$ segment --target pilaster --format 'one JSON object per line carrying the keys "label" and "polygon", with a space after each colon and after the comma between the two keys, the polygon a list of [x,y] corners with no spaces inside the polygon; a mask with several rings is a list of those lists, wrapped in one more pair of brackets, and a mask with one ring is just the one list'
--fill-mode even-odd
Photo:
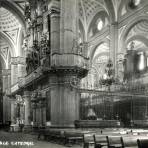
{"label": "pilaster", "polygon": [[[74,127],[74,121],[79,119],[79,98],[80,98],[79,94],[76,89],[71,86],[71,81],[74,79],[81,79],[86,74],[88,69],[87,64],[88,60],[85,56],[81,50],[83,50],[80,46],[77,39],[78,29],[78,1],[76,0],[61,0],[60,3],[60,25],[59,22],[59,15],[56,11],[52,11],[50,15],[51,19],[51,33],[53,42],[51,46],[52,46],[51,51],[52,49],[51,60],[51,64],[52,70],[51,68],[50,84],[51,88],[50,92],[51,98],[51,126],[56,127]],[[59,27],[60,29],[60,41],[58,35],[59,33]],[[60,44],[60,49],[59,46],[59,42]]]}
{"label": "pilaster", "polygon": [[25,58],[23,57],[12,57],[11,60],[11,83],[12,85],[18,82],[18,77],[26,76],[25,75],[25,71],[26,73],[25,68]]}
{"label": "pilaster", "polygon": [[11,98],[11,125],[15,124],[16,120],[15,111],[15,98]]}
{"label": "pilaster", "polygon": [[25,128],[24,126],[25,130],[29,130],[27,129],[31,127],[31,95],[29,91],[24,91],[23,100],[24,98],[25,104],[25,124],[24,122]]}
{"label": "pilaster", "polygon": [[58,53],[60,50],[60,11],[56,9],[54,9],[53,5],[50,9],[50,21],[49,19],[50,27],[50,31],[49,29],[50,33],[50,37],[51,49],[51,54]]}

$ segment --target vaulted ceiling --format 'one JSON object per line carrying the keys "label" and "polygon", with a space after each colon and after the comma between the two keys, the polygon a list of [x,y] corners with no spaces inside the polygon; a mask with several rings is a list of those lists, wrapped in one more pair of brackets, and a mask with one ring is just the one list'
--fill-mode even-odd
{"label": "vaulted ceiling", "polygon": [[0,2],[0,39],[0,50],[1,62],[4,62],[5,68],[8,68],[8,63],[10,63],[10,55],[13,56],[18,56],[18,50],[20,46],[19,43],[20,42],[19,38],[22,31],[25,26],[24,11],[25,4],[25,0],[3,0],[1,1]]}

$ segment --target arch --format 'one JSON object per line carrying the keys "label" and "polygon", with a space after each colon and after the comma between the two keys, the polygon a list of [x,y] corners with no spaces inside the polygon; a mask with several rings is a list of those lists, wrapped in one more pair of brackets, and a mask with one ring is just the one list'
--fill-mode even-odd
{"label": "arch", "polygon": [[142,21],[148,21],[148,17],[146,16],[139,16],[135,18],[128,23],[121,35],[120,39],[120,43],[122,48],[121,51],[123,50],[124,53],[125,51],[125,41],[127,36],[129,32],[132,28],[133,27],[138,23]]}
{"label": "arch", "polygon": [[88,58],[89,56],[92,63],[93,57],[97,47],[104,43],[107,43],[109,46],[109,39],[106,38],[106,39],[101,40],[98,42],[97,43],[95,46],[94,45],[92,49],[90,49],[90,54],[88,56]]}
{"label": "arch", "polygon": [[148,39],[141,35],[136,35],[132,37],[126,41],[126,45],[130,42],[134,40],[136,40],[140,41],[146,45],[148,48]]}
{"label": "arch", "polygon": [[25,20],[23,12],[15,3],[11,1],[6,0],[1,2],[1,7],[3,7],[8,10],[15,15],[18,19],[23,28],[27,28],[25,26]]}
{"label": "arch", "polygon": [[98,54],[93,60],[94,61],[99,57],[104,56],[108,56],[109,58],[108,53],[109,52],[102,52]]}
{"label": "arch", "polygon": [[15,48],[13,44],[9,38],[2,32],[0,32],[0,36],[6,40],[10,46],[12,50],[10,50],[11,56],[15,57],[16,56],[15,49]]}

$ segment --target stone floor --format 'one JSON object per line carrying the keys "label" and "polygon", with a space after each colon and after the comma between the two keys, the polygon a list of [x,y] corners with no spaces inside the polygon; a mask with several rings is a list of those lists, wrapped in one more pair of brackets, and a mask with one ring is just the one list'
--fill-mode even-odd
{"label": "stone floor", "polygon": [[[53,143],[52,143],[45,141],[39,141],[37,140],[37,136],[32,134],[16,133],[7,132],[3,131],[0,131],[0,148],[66,148],[66,146],[61,145]],[[72,146],[72,148],[82,148],[82,146],[77,145],[73,145],[75,146]],[[25,142],[29,142],[30,143],[25,143]],[[19,143],[16,143],[17,142]],[[16,144],[18,145],[15,145]]]}

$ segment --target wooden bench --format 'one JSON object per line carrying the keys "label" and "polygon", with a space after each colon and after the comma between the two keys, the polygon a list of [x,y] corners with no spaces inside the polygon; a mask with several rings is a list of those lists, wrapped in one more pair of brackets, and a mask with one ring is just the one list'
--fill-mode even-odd
{"label": "wooden bench", "polygon": [[91,134],[87,133],[89,134],[84,134],[83,137],[83,148],[89,148],[89,146],[94,145],[94,137],[93,139],[94,134],[90,133]]}
{"label": "wooden bench", "polygon": [[64,138],[64,131],[57,130],[45,129],[41,129],[43,130],[39,130],[38,133],[38,140],[40,140],[43,135],[44,139],[45,140],[54,141],[58,142],[57,141],[61,142]]}
{"label": "wooden bench", "polygon": [[148,139],[137,139],[138,148],[148,148]]}
{"label": "wooden bench", "polygon": [[107,140],[105,135],[96,135],[95,133],[94,138],[94,147],[97,148],[101,148],[107,146]]}
{"label": "wooden bench", "polygon": [[43,135],[44,139],[46,139],[46,136],[45,136],[47,132],[48,134],[49,130],[45,129],[40,129],[36,132],[38,132],[38,139],[39,141],[42,137]]}
{"label": "wooden bench", "polygon": [[123,148],[123,146],[122,137],[120,136],[106,136],[108,148]]}
{"label": "wooden bench", "polygon": [[61,139],[62,141],[64,137],[63,134],[64,136],[64,131],[56,130],[50,130],[49,134],[47,135],[46,133],[46,137],[48,137],[48,140],[55,142],[61,142]]}
{"label": "wooden bench", "polygon": [[72,145],[70,144],[79,143],[81,142],[82,144],[83,138],[83,134],[77,132],[69,131],[65,131],[64,134],[65,139],[64,144],[70,146]]}
{"label": "wooden bench", "polygon": [[138,148],[137,141],[137,139],[133,137],[123,137],[122,139],[123,147],[126,148]]}

